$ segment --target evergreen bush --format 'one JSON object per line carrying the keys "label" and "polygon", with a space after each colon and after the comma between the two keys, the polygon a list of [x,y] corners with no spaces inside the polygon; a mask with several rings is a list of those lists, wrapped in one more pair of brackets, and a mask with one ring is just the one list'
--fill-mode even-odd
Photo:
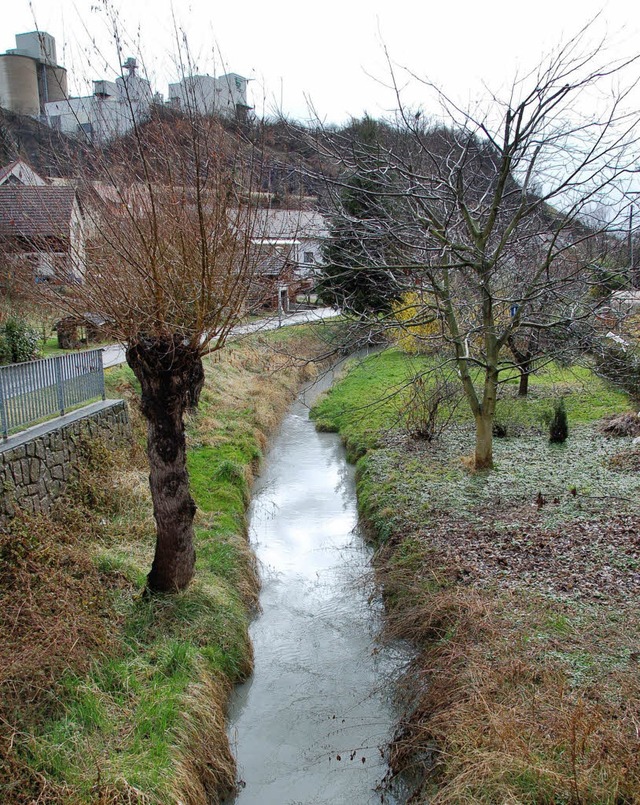
{"label": "evergreen bush", "polygon": [[0,363],[17,363],[33,360],[37,354],[37,348],[40,338],[38,332],[29,326],[27,322],[18,318],[10,318],[0,329]]}
{"label": "evergreen bush", "polygon": [[551,443],[564,443],[568,437],[568,418],[563,397],[562,398],[554,403],[554,407],[553,414],[550,420],[549,427],[549,437]]}

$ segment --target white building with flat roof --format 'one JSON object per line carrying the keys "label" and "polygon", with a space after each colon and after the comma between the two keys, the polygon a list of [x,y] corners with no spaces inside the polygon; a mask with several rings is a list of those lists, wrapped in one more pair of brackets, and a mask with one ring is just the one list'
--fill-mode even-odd
{"label": "white building with flat roof", "polygon": [[92,96],[74,97],[45,104],[45,112],[48,125],[68,135],[83,136],[94,142],[104,142],[112,137],[124,134],[132,128],[135,122],[148,118],[153,100],[153,95],[149,81],[137,75],[137,64],[135,59],[129,58],[123,65],[127,73],[117,78],[114,82],[105,80],[94,81],[94,92]]}
{"label": "white building with flat roof", "polygon": [[[138,74],[136,59],[130,58],[122,65],[124,74],[113,81],[96,79],[92,96],[68,97],[66,69],[57,64],[55,39],[46,32],[35,31],[15,35],[16,48],[0,55],[0,106],[14,112],[39,118],[53,128],[67,135],[84,137],[93,142],[102,142],[131,130],[135,123],[149,118],[154,97],[149,81]],[[250,108],[247,102],[247,79],[235,72],[217,77],[203,75],[185,76],[179,82],[170,84],[168,104],[183,111],[207,115],[217,115],[229,119],[243,119]]]}
{"label": "white building with flat roof", "polygon": [[247,79],[233,72],[219,77],[204,75],[187,76],[177,83],[169,84],[168,103],[173,107],[187,111],[193,111],[203,115],[219,115],[228,119],[243,118],[246,114],[250,107],[247,102]]}

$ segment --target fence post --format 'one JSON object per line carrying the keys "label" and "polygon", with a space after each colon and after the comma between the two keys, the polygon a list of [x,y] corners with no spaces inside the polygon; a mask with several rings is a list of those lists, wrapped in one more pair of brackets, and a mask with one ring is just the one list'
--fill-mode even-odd
{"label": "fence post", "polygon": [[8,438],[8,425],[7,414],[5,404],[5,398],[3,376],[3,374],[0,370],[0,423],[4,440]]}
{"label": "fence post", "polygon": [[99,369],[100,375],[101,395],[103,402],[106,397],[105,383],[104,368],[104,354],[102,349],[99,349]]}
{"label": "fence post", "polygon": [[54,363],[58,401],[58,404],[60,412],[60,416],[64,416],[64,392],[62,368],[63,357],[58,356],[53,359]]}

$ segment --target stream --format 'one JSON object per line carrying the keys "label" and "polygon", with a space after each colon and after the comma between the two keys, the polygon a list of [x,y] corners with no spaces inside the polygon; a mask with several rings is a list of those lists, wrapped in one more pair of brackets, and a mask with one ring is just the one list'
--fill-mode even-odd
{"label": "stream", "polygon": [[252,545],[259,560],[262,578],[261,613],[252,624],[251,633],[255,656],[255,672],[249,681],[238,687],[231,704],[229,735],[237,759],[240,790],[233,802],[238,805],[359,805],[401,802],[394,795],[376,788],[388,770],[382,751],[392,736],[395,713],[390,697],[393,678],[406,658],[401,648],[376,645],[382,606],[367,576],[371,552],[358,531],[354,468],[348,464],[338,434],[317,433],[307,414],[312,400],[333,381],[329,376],[309,387],[291,408],[266,457],[261,476],[257,479],[249,515]]}

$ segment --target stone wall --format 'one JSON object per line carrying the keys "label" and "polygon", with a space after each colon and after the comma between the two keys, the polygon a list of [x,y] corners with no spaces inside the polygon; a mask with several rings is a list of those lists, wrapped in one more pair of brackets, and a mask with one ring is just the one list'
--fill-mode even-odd
{"label": "stone wall", "polygon": [[53,502],[64,490],[68,482],[76,476],[79,464],[78,444],[87,439],[102,438],[113,444],[121,444],[131,439],[131,431],[126,404],[123,400],[109,400],[88,406],[65,416],[13,436],[0,445],[0,522],[14,515],[16,508],[32,513],[47,511]]}

